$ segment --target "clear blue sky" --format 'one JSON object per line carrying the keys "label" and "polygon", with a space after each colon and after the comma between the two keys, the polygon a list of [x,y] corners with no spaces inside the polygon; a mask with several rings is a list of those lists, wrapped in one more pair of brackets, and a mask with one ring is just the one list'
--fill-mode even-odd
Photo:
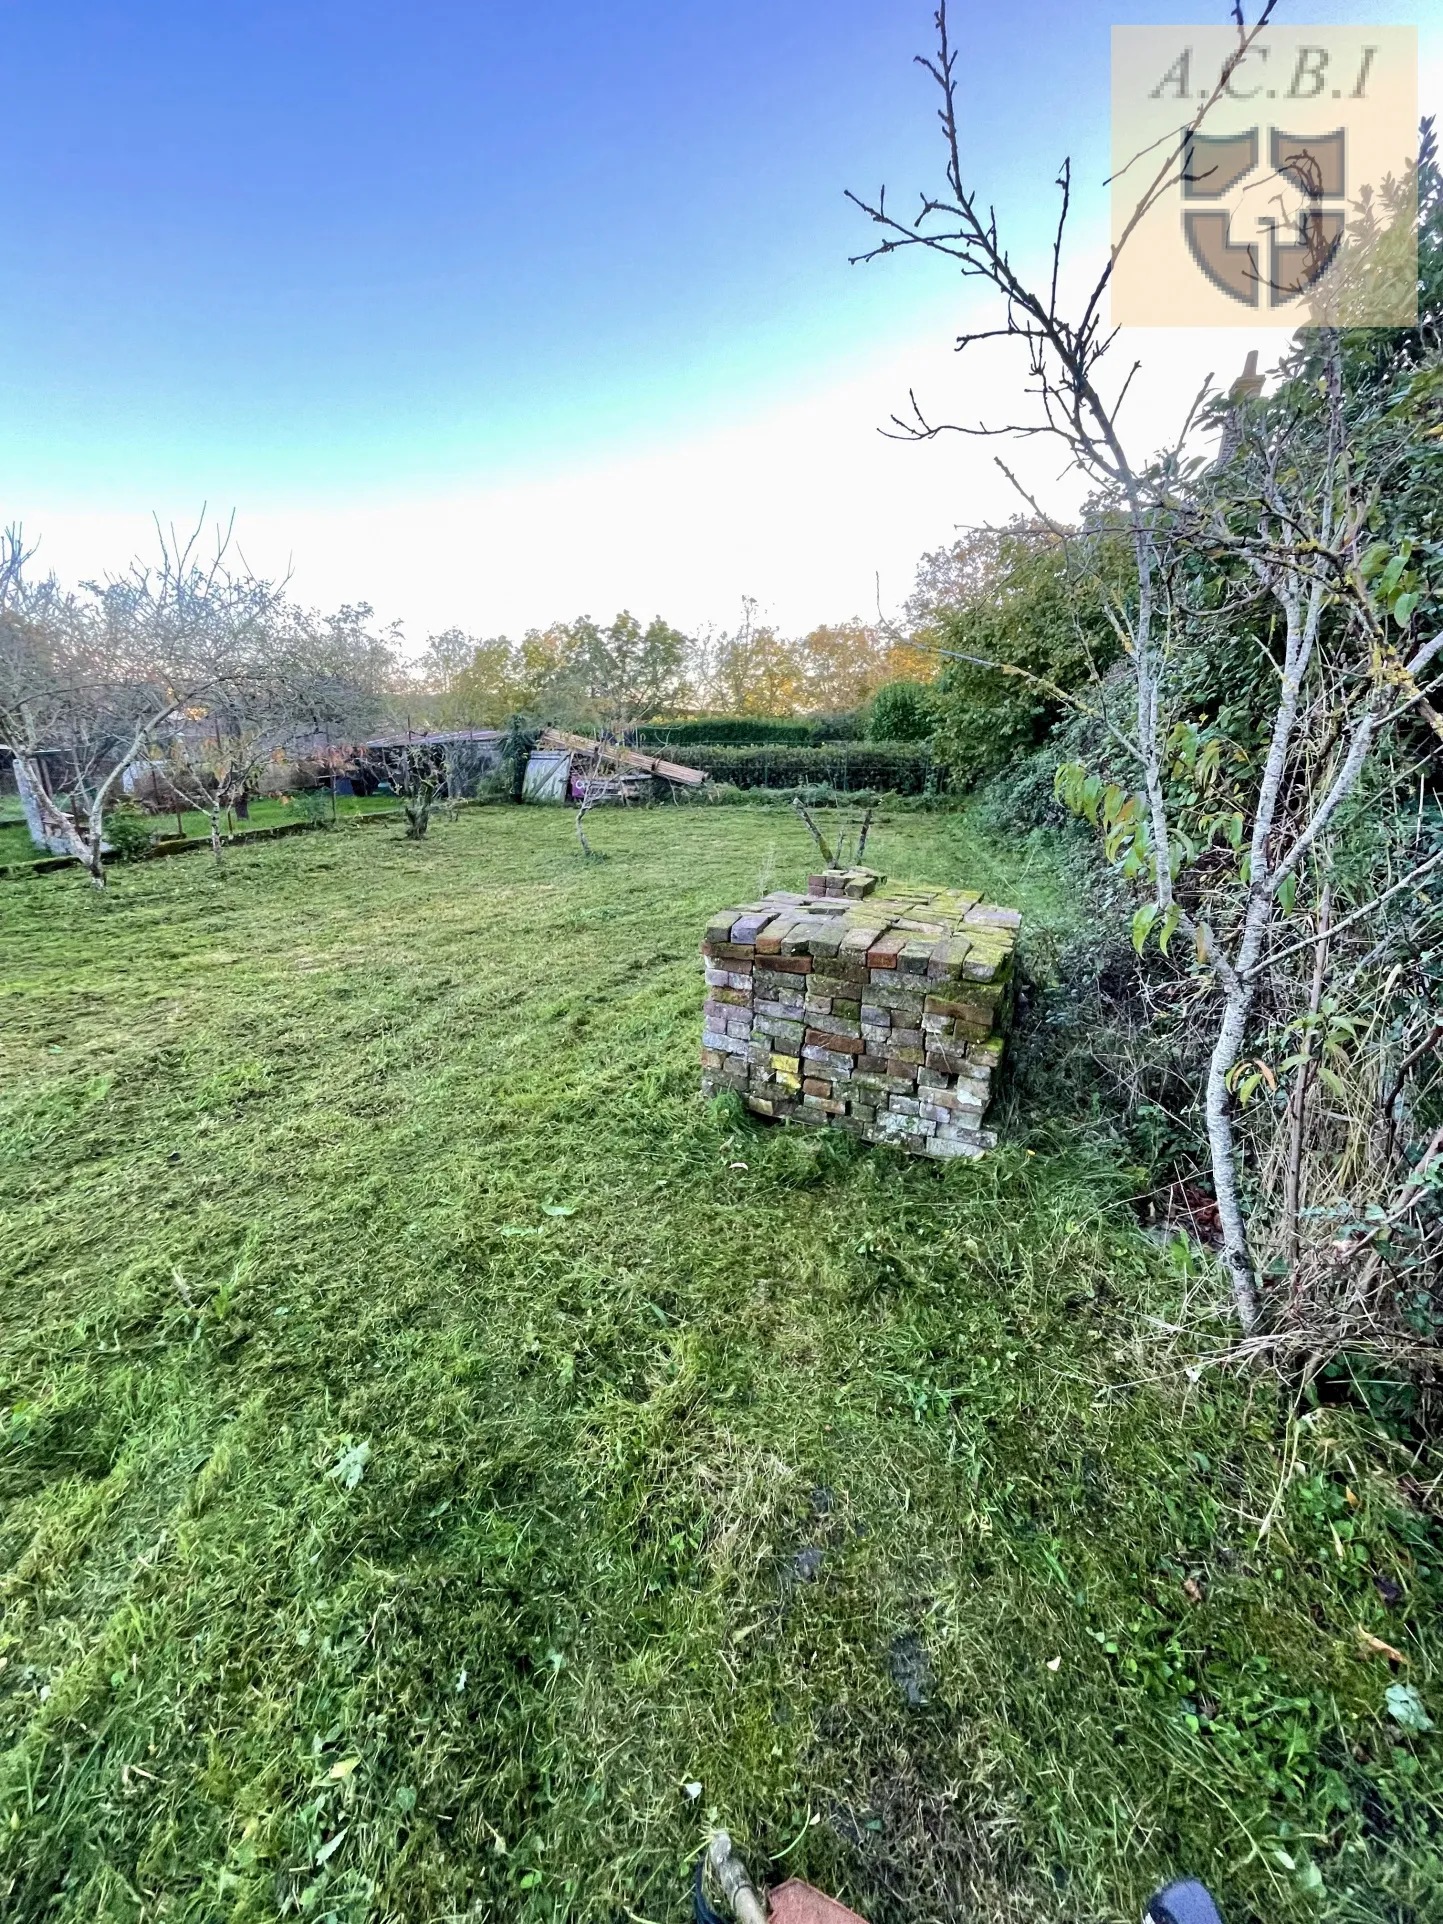
{"label": "clear blue sky", "polygon": [[[889,179],[900,193],[926,178],[932,155],[926,86],[910,57],[931,39],[927,0],[558,0],[126,0],[121,4],[0,0],[6,91],[0,138],[7,218],[0,332],[6,375],[0,446],[5,494],[164,489],[198,478],[326,492],[413,477],[491,476],[657,427],[715,417],[738,393],[783,393],[871,339],[916,330],[919,312],[944,316],[948,292],[933,274],[848,270],[846,256],[867,238],[841,191]],[[994,178],[1035,181],[1069,143],[1103,149],[1108,7],[1030,0],[1010,8],[956,7],[967,58],[971,137],[992,155]],[[1064,124],[1064,105],[1086,100],[1091,124]]]}
{"label": "clear blue sky", "polygon": [[[200,503],[299,524],[298,516],[564,475],[665,445],[675,448],[836,386],[922,341],[946,342],[960,317],[958,286],[926,260],[848,267],[871,233],[842,193],[887,182],[900,203],[937,178],[931,88],[911,57],[932,43],[929,0],[230,0],[0,0],[4,262],[0,288],[0,518],[75,533],[62,565],[87,565],[84,515],[192,514]],[[1015,0],[1005,6],[954,4],[969,152],[1025,242],[1052,220],[1052,173],[1068,151],[1096,198],[1106,168],[1109,26],[1117,20],[1220,18],[1225,0]],[[360,592],[390,593],[362,577],[371,534],[332,541]],[[1282,13],[1354,17],[1342,0],[1300,0]],[[1407,20],[1409,7],[1358,0],[1364,17]],[[922,545],[960,517],[942,502]],[[858,447],[886,412],[867,401]]]}

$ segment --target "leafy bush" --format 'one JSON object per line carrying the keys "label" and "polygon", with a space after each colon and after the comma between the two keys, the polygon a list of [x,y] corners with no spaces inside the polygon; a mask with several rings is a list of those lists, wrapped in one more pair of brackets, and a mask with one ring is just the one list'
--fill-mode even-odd
{"label": "leafy bush", "polygon": [[328,789],[317,788],[303,791],[295,798],[298,818],[313,826],[330,826],[333,819],[333,801]]}
{"label": "leafy bush", "polygon": [[155,827],[150,817],[137,807],[129,803],[118,805],[105,816],[104,827],[105,840],[113,857],[124,862],[147,854],[155,837]]}
{"label": "leafy bush", "polygon": [[993,669],[970,661],[950,660],[937,686],[934,744],[957,782],[966,784],[1025,755],[1042,740],[1066,710],[1065,692],[1079,687],[1118,658],[1119,643],[1107,615],[1108,595],[1125,587],[1133,564],[1120,537],[1108,532],[1077,535],[1066,543],[1051,533],[1019,524],[997,535],[980,580],[963,603],[938,613],[934,626],[942,646],[1002,666]]}
{"label": "leafy bush", "polygon": [[910,745],[882,743],[878,744],[840,744],[817,748],[782,745],[774,747],[739,747],[701,744],[688,750],[690,762],[718,779],[746,789],[769,789],[824,785],[850,793],[866,789],[888,789],[903,794],[917,794],[937,785],[937,768],[928,750]]}
{"label": "leafy bush", "polygon": [[694,745],[788,745],[817,747],[825,743],[857,740],[863,736],[863,717],[856,713],[795,718],[728,715],[646,724],[636,730],[637,745],[648,750],[688,747]]}
{"label": "leafy bush", "polygon": [[869,741],[909,743],[924,741],[931,735],[935,718],[933,692],[922,684],[907,679],[884,684],[874,696],[869,713],[867,735]]}

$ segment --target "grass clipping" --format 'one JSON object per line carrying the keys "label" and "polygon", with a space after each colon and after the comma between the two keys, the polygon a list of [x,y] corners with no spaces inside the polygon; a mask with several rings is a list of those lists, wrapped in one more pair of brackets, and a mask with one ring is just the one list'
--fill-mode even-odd
{"label": "grass clipping", "polygon": [[[617,812],[603,869],[580,860],[568,816],[487,809],[409,845],[388,833],[291,843],[119,872],[104,904],[68,876],[7,893],[0,1076],[0,1912],[9,1920],[679,1919],[708,1821],[726,1823],[758,1875],[805,1874],[880,1924],[940,1918],[1134,1920],[1149,1889],[1181,1871],[1207,1876],[1232,1916],[1371,1919],[1438,1914],[1438,1540],[1431,1496],[1385,1439],[1341,1410],[1291,1419],[1261,1390],[1187,1375],[1160,1348],[1216,1280],[1135,1229],[1122,1172],[1067,1126],[945,1168],[822,1134],[771,1133],[696,1093],[697,939],[712,906],[789,880],[774,815]],[[1067,884],[1035,847],[1016,864],[942,816],[883,822],[871,850],[892,871],[968,878],[1045,930],[1066,923]]]}

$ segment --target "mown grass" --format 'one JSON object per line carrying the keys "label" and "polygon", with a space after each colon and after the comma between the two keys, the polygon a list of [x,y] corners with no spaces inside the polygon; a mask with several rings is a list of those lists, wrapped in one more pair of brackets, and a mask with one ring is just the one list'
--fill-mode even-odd
{"label": "mown grass", "polygon": [[[1182,1370],[1207,1274],[1136,1230],[1123,1171],[1066,1116],[1041,1119],[982,1164],[940,1169],[820,1136],[763,1129],[697,1096],[698,934],[709,909],[805,875],[808,851],[792,821],[766,809],[608,814],[592,831],[611,859],[584,863],[565,814],[471,811],[417,846],[379,829],[119,871],[105,900],[68,875],[0,892],[0,1381],[0,1914],[8,1920],[681,1920],[687,1865],[715,1813],[762,1872],[808,1874],[882,1924],[948,1919],[1134,1920],[1150,1886],[1184,1870],[1209,1877],[1237,1919],[1410,1920],[1443,1911],[1435,1738],[1402,1733],[1384,1714],[1389,1661],[1362,1651],[1359,1628],[1398,1647],[1433,1713],[1443,1546],[1400,1449],[1343,1409],[1291,1416],[1265,1387]],[[871,846],[890,873],[975,881],[1055,929],[1077,917],[1065,870],[981,845],[958,816],[897,816]]]}
{"label": "mown grass", "polygon": [[[23,815],[14,797],[0,795],[0,866],[30,862],[44,853],[33,844]],[[293,798],[261,797],[251,802],[248,817],[235,825],[239,833],[294,821],[302,817],[301,805]],[[174,812],[153,816],[155,835],[209,836],[209,818],[198,810],[185,810],[178,818]],[[345,795],[336,799],[337,818],[399,807],[394,796],[359,797]],[[329,808],[329,795],[324,796],[325,807]]]}

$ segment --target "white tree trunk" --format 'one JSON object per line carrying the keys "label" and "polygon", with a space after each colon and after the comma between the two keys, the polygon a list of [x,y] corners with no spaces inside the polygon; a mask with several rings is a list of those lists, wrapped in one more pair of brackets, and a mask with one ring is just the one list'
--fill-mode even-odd
{"label": "white tree trunk", "polygon": [[1261,1309],[1238,1184],[1236,1149],[1231,1120],[1228,1076],[1239,1059],[1253,994],[1247,985],[1237,982],[1226,994],[1223,1017],[1211,1057],[1205,1095],[1205,1118],[1213,1179],[1224,1246],[1224,1258],[1237,1312],[1245,1333],[1250,1333],[1260,1320]]}

